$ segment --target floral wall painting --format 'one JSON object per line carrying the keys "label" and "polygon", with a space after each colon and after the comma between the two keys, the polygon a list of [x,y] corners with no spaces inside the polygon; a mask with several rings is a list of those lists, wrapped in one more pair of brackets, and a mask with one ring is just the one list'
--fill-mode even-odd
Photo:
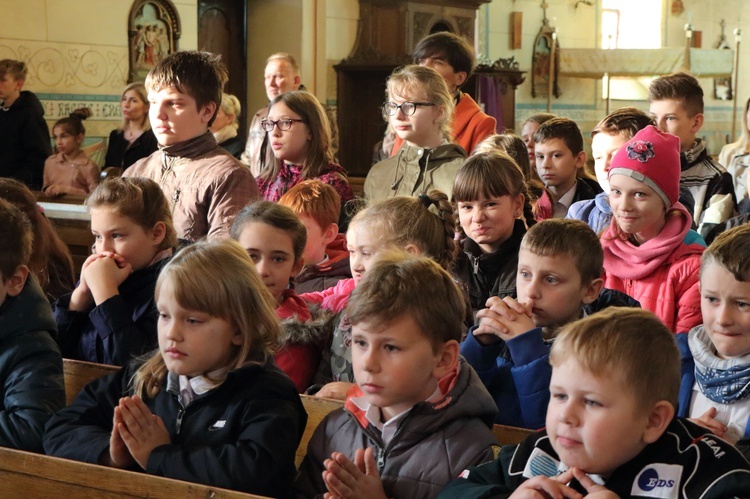
{"label": "floral wall painting", "polygon": [[135,0],[131,8],[128,22],[129,52],[129,75],[128,82],[144,80],[149,71],[162,59],[168,55],[178,50],[178,41],[181,33],[179,17],[175,8],[169,0]]}

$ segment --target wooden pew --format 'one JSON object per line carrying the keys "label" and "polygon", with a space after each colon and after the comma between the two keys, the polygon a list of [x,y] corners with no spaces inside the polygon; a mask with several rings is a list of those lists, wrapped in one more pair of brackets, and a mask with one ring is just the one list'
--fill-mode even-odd
{"label": "wooden pew", "polygon": [[84,463],[7,448],[0,448],[0,482],[2,489],[1,497],[63,497],[67,499],[90,498],[104,499],[131,498],[173,499],[177,498],[200,499],[252,499],[261,497],[249,494],[140,473]]}
{"label": "wooden pew", "polygon": [[81,266],[87,257],[91,255],[94,238],[90,229],[90,216],[82,202],[83,198],[68,195],[48,200],[43,195],[37,198],[39,206],[43,208],[46,215],[62,240],[69,247],[77,276],[80,272]]}
{"label": "wooden pew", "polygon": [[493,427],[493,433],[501,445],[508,445],[519,444],[529,436],[535,433],[535,431],[523,428],[496,424]]}
{"label": "wooden pew", "polygon": [[300,395],[305,409],[308,415],[307,423],[300,443],[296,452],[295,463],[298,468],[307,452],[307,446],[312,435],[319,423],[333,410],[343,407],[343,402],[337,400],[320,398],[303,394]]}
{"label": "wooden pew", "polygon": [[93,363],[69,359],[63,359],[63,368],[66,397],[66,404],[70,405],[84,386],[95,379],[111,373],[116,372],[119,368],[115,366]]}

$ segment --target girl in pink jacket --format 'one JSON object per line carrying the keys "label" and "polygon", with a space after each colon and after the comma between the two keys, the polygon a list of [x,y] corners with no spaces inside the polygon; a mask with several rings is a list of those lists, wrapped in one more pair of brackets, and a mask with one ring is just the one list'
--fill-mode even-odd
{"label": "girl in pink jacket", "polygon": [[700,304],[699,281],[700,257],[705,248],[705,241],[691,228],[692,216],[678,200],[680,175],[679,139],[675,136],[661,132],[652,125],[640,131],[615,154],[609,171],[610,201],[613,213],[612,225],[600,236],[604,252],[605,287],[622,291],[639,301],[642,307],[653,312],[674,332],[684,332],[702,323]]}

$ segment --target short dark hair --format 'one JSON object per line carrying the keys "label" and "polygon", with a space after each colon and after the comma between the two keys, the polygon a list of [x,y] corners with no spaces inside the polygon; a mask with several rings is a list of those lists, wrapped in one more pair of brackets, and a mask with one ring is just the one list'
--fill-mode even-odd
{"label": "short dark hair", "polygon": [[696,78],[684,72],[681,72],[668,75],[661,76],[653,80],[649,87],[648,102],[670,99],[676,99],[681,100],[687,114],[691,117],[704,112],[703,90]]}
{"label": "short dark hair", "polygon": [[305,227],[292,209],[286,206],[269,201],[261,200],[244,207],[235,218],[230,229],[230,234],[233,239],[238,240],[246,224],[254,222],[262,223],[285,232],[291,238],[295,262],[302,258],[307,239],[307,232]]}
{"label": "short dark hair", "polygon": [[439,58],[444,60],[450,64],[456,73],[461,72],[465,72],[468,78],[473,72],[475,65],[475,58],[472,46],[463,38],[452,33],[446,32],[438,32],[423,38],[416,46],[413,53],[413,60],[415,64],[419,64],[423,60],[429,58]]}
{"label": "short dark hair", "polygon": [[653,119],[641,110],[633,107],[625,107],[614,111],[601,120],[594,128],[591,133],[592,138],[598,133],[604,133],[608,135],[619,135],[628,140],[632,138],[637,132],[649,125],[654,125]]}
{"label": "short dark hair", "polygon": [[0,60],[0,77],[4,77],[7,73],[15,80],[26,80],[28,72],[27,66],[24,62],[10,59]]}
{"label": "short dark hair", "polygon": [[28,264],[32,250],[33,240],[33,231],[28,217],[18,208],[4,199],[0,199],[0,278],[4,283],[15,273],[19,266]]}
{"label": "short dark hair", "polygon": [[701,262],[701,276],[709,264],[718,264],[732,274],[737,281],[744,282],[750,282],[750,247],[750,225],[744,224],[722,233],[712,242],[702,255]]}
{"label": "short dark hair", "polygon": [[583,151],[583,137],[581,131],[576,122],[567,118],[556,117],[541,124],[534,136],[535,143],[543,143],[552,139],[561,139],[575,157]]}

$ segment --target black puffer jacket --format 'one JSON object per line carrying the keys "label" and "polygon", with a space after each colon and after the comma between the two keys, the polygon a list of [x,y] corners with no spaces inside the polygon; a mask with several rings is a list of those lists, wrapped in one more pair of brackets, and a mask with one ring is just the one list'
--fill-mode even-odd
{"label": "black puffer jacket", "polygon": [[7,111],[0,111],[0,170],[0,177],[9,177],[14,178],[26,184],[33,190],[41,190],[42,186],[44,165],[45,161],[52,153],[48,128],[44,118],[44,110],[38,98],[32,92],[22,91],[19,97],[10,107]]}

